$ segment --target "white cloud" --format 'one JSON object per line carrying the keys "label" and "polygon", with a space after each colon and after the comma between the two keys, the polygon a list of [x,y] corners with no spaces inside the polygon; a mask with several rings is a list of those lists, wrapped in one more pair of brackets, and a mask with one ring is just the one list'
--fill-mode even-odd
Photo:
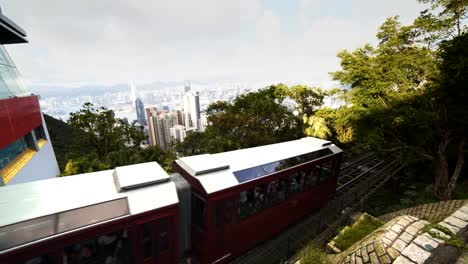
{"label": "white cloud", "polygon": [[[328,72],[338,69],[337,52],[345,48],[352,49],[372,40],[378,25],[388,16],[401,13],[406,20],[419,9],[407,4],[407,0],[384,1],[368,0],[355,0],[351,6],[353,10],[343,10],[328,1],[320,0],[302,0],[296,3],[294,17],[284,15],[281,8],[266,5],[260,0],[201,0],[195,1],[169,0],[86,0],[74,1],[52,0],[33,1],[27,0],[6,0],[2,6],[3,13],[19,24],[28,32],[30,43],[7,47],[24,77],[32,83],[115,83],[133,80],[140,82],[159,80],[207,79],[268,80],[314,80],[319,83],[329,81]],[[297,16],[299,23],[289,25]]]}

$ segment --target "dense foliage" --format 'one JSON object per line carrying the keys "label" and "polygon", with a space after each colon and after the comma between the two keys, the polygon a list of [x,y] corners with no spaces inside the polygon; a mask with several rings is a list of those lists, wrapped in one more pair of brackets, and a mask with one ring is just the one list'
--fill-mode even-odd
{"label": "dense foliage", "polygon": [[128,148],[139,148],[146,138],[142,126],[136,125],[131,125],[125,120],[116,118],[113,111],[103,107],[97,108],[91,103],[88,102],[83,105],[82,109],[76,112],[70,113],[70,118],[68,122],[72,128],[78,129],[84,132],[80,143],[91,146],[96,149],[97,157],[103,159],[108,153]]}
{"label": "dense foliage", "polygon": [[44,114],[45,122],[47,126],[49,135],[52,142],[55,154],[60,170],[63,171],[69,159],[89,153],[95,152],[95,150],[92,146],[84,144],[77,144],[77,142],[80,142],[84,135],[82,131],[78,129],[73,128],[67,123]]}
{"label": "dense foliage", "polygon": [[[350,128],[352,140],[366,146],[370,149],[384,151],[399,152],[402,160],[408,164],[431,164],[433,173],[433,194],[440,199],[450,199],[463,166],[466,137],[466,89],[467,63],[466,50],[468,46],[467,36],[460,27],[460,19],[465,17],[467,1],[431,1],[435,7],[443,7],[447,9],[441,14],[433,14],[426,9],[412,25],[402,26],[397,17],[388,18],[380,28],[377,34],[379,44],[374,47],[368,44],[352,52],[344,51],[338,54],[342,69],[331,74],[333,78],[349,88],[346,92],[347,105],[334,113],[334,123],[340,123]],[[458,11],[450,11],[450,7],[463,10],[463,14],[459,16]],[[458,5],[463,2],[462,8]]]}
{"label": "dense foliage", "polygon": [[133,125],[121,119],[115,118],[113,111],[105,108],[95,108],[91,103],[86,103],[81,110],[71,113],[69,124],[45,115],[46,121],[58,163],[63,175],[72,175],[109,169],[121,166],[152,161],[156,161],[169,171],[171,170],[172,162],[175,158],[174,152],[168,151],[163,151],[159,146],[145,146],[141,144],[146,137],[144,134],[141,126]]}
{"label": "dense foliage", "polygon": [[240,95],[231,102],[219,101],[209,105],[206,111],[209,124],[204,132],[190,132],[182,143],[177,144],[176,149],[180,155],[191,155],[205,153],[213,153],[276,143],[300,138],[305,135],[309,135],[326,138],[330,135],[329,128],[318,120],[314,119],[313,115],[322,104],[324,99],[328,94],[319,89],[305,86],[295,86],[289,87],[282,84],[267,87],[254,92],[250,92]]}

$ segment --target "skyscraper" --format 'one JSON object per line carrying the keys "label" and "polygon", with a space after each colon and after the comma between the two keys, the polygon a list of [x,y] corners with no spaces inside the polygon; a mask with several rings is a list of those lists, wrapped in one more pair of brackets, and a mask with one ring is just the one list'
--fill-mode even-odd
{"label": "skyscraper", "polygon": [[190,81],[188,80],[186,80],[184,86],[184,94],[185,94],[189,92],[191,88],[190,87]]}
{"label": "skyscraper", "polygon": [[171,126],[170,131],[171,137],[175,140],[181,142],[185,139],[186,133],[185,127],[181,125],[176,125],[172,127]]}
{"label": "skyscraper", "polygon": [[0,186],[56,177],[60,173],[46,125],[40,108],[38,96],[31,94],[23,82],[16,67],[3,45],[5,44],[26,43],[26,32],[2,14],[0,9],[0,62],[2,70],[0,76]]}
{"label": "skyscraper", "polygon": [[184,103],[185,125],[188,131],[189,130],[199,130],[200,128],[200,111],[199,94],[198,92],[194,93],[188,93],[183,96]]}
{"label": "skyscraper", "polygon": [[154,132],[150,132],[150,135],[153,134],[154,138],[152,141],[152,145],[159,145],[162,149],[167,150],[172,139],[170,132],[170,128],[174,125],[173,118],[171,115],[167,115],[163,113],[156,116],[152,116],[149,118],[150,122],[149,130]]}
{"label": "skyscraper", "polygon": [[146,111],[147,120],[149,135],[149,144],[152,145],[156,145],[156,141],[154,127],[152,116],[157,117],[158,113],[157,112],[157,108],[153,106],[152,106],[145,109]]}
{"label": "skyscraper", "polygon": [[185,126],[185,120],[184,116],[185,118],[183,111],[179,110],[175,110],[174,112],[175,118],[175,125],[178,125]]}
{"label": "skyscraper", "polygon": [[136,98],[135,103],[137,118],[137,122],[142,125],[145,126],[147,125],[147,123],[145,115],[145,110],[144,105],[141,99],[140,98]]}

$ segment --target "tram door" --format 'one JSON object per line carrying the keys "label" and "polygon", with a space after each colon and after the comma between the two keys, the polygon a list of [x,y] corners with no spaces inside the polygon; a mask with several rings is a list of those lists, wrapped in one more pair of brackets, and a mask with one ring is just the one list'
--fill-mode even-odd
{"label": "tram door", "polygon": [[139,242],[138,251],[138,263],[151,264],[164,264],[172,262],[172,254],[171,223],[168,218],[163,218],[150,222],[144,223],[138,226],[138,238]]}
{"label": "tram door", "polygon": [[226,198],[226,199],[219,201],[215,204],[214,221],[214,228],[216,247],[217,248],[216,253],[215,262],[222,262],[226,259],[230,257],[234,246],[233,241],[234,243],[235,203],[235,198]]}

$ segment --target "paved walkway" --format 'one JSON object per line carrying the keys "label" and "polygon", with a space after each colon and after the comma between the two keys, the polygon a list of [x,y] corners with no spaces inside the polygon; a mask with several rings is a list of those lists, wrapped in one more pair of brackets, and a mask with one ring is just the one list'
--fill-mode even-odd
{"label": "paved walkway", "polygon": [[[439,238],[449,239],[450,235],[434,228],[429,231],[437,234],[437,238],[430,234],[420,232],[422,228],[429,224],[428,221],[419,219],[413,216],[399,216],[375,231],[345,251],[339,254],[334,257],[334,262],[342,264],[385,264],[389,263],[400,264],[454,263],[454,259],[448,261],[452,257],[456,258],[456,254],[445,255],[441,253],[446,246],[445,241]],[[466,230],[468,230],[468,203],[438,223],[442,226],[447,228],[454,234],[460,235],[462,239],[467,239],[466,234]]]}
{"label": "paved walkway", "polygon": [[385,263],[392,263],[401,253],[416,237],[420,229],[421,229],[430,222],[410,216],[401,216],[392,220],[356,244],[344,252],[338,255],[335,259],[338,263],[348,264]]}

